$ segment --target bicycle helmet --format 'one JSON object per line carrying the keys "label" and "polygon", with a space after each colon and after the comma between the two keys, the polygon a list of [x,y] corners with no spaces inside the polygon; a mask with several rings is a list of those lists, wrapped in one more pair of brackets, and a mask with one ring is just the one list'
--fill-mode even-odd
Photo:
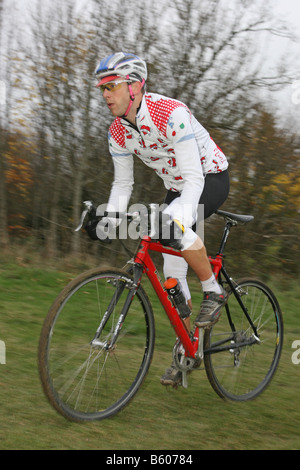
{"label": "bicycle helmet", "polygon": [[147,78],[147,67],[145,62],[137,56],[130,53],[118,52],[107,57],[101,60],[95,71],[96,75],[100,80],[97,87],[108,81],[107,80],[107,77],[116,76],[124,78],[128,80],[145,82]]}
{"label": "bicycle helmet", "polygon": [[96,86],[97,87],[116,79],[116,78],[121,77],[127,80],[130,96],[130,100],[129,105],[123,117],[127,117],[135,98],[131,84],[134,82],[140,81],[143,87],[147,78],[147,67],[145,62],[137,56],[130,53],[119,52],[109,56],[106,58],[101,60],[95,71],[97,78],[100,80]]}

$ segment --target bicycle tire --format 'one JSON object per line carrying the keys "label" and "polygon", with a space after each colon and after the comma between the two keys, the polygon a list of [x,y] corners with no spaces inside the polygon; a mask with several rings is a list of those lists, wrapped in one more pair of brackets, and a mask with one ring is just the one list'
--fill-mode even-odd
{"label": "bicycle tire", "polygon": [[[252,400],[262,393],[269,384],[273,377],[279,362],[283,344],[283,321],[281,309],[275,296],[268,286],[260,281],[252,279],[242,279],[237,282],[237,289],[257,330],[260,342],[251,345],[235,348],[238,344],[251,340],[252,330],[248,321],[231,290],[229,292],[229,297],[226,309],[229,309],[232,320],[236,328],[236,338],[229,343],[233,348],[217,353],[205,353],[204,361],[207,377],[212,387],[221,398],[236,401],[243,401]],[[204,337],[204,350],[208,350],[219,345],[222,340],[229,337],[231,331],[228,320],[228,316],[224,309],[219,320],[210,330],[206,330]]]}
{"label": "bicycle tire", "polygon": [[148,297],[143,288],[139,286],[131,302],[115,346],[113,350],[108,350],[102,346],[97,348],[91,346],[91,342],[100,323],[102,316],[108,308],[109,303],[118,288],[121,295],[114,303],[112,312],[99,339],[106,344],[110,341],[115,324],[118,320],[121,308],[132,284],[132,276],[123,270],[115,269],[95,269],[80,275],[67,285],[54,302],[49,311],[41,331],[38,356],[39,372],[43,390],[51,405],[67,419],[79,422],[106,419],[116,414],[130,402],[139,389],[149,369],[154,349],[155,328],[152,307]]}

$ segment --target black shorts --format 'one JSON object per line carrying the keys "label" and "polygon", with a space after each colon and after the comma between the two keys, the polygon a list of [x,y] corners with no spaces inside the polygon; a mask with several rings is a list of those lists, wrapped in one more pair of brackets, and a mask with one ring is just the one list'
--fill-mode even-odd
{"label": "black shorts", "polygon": [[[230,186],[228,170],[222,171],[224,172],[214,174],[210,173],[206,175],[205,180],[204,188],[199,201],[199,205],[203,205],[204,209],[204,219],[205,219],[212,215],[226,200],[228,196]],[[164,203],[168,205],[175,199],[181,195],[179,192],[169,191],[167,193]]]}

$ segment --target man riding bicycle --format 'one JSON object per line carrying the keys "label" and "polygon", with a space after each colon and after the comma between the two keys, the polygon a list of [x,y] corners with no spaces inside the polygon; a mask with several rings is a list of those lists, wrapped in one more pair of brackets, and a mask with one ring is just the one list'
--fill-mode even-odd
{"label": "man riding bicycle", "polygon": [[[194,325],[201,327],[208,327],[218,320],[221,309],[227,300],[227,295],[214,277],[203,242],[194,230],[199,204],[203,206],[205,219],[214,213],[225,201],[229,192],[228,162],[224,154],[212,139],[204,127],[198,122],[184,103],[155,93],[146,92],[147,67],[144,61],[134,54],[119,52],[102,60],[96,69],[99,87],[108,107],[115,118],[109,129],[108,142],[114,165],[114,178],[108,203],[107,211],[125,212],[130,198],[134,181],[133,174],[133,166],[134,158],[139,158],[148,166],[154,169],[162,179],[167,190],[164,214],[168,215],[170,225],[176,232],[180,231],[180,239],[174,236],[167,240],[162,238],[162,243],[181,250],[182,258],[164,255],[164,276],[177,278],[191,310],[191,297],[186,278],[189,265],[201,281],[204,297]],[[172,364],[160,381],[165,385],[175,385],[181,381],[181,372]],[[93,238],[100,228],[92,224],[86,229]],[[190,331],[190,319],[184,321]]]}

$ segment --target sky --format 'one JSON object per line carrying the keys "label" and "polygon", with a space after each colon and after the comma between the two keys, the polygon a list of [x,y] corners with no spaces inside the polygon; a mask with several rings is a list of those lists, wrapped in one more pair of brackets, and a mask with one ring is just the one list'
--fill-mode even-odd
{"label": "sky", "polygon": [[[298,40],[292,41],[274,37],[270,49],[270,59],[286,52],[289,54],[289,67],[295,78],[293,82],[276,95],[276,99],[284,117],[286,114],[289,118],[294,117],[298,124],[298,129],[300,124],[300,0],[273,0],[274,4],[273,15],[280,20],[285,20],[289,27],[290,32],[294,34],[297,39]],[[272,100],[272,94],[270,98]]]}
{"label": "sky", "polygon": [[274,10],[279,17],[287,18],[294,26],[295,30],[297,30],[299,35],[300,33],[300,4],[299,0],[274,0]]}
{"label": "sky", "polygon": [[285,46],[289,49],[295,61],[295,69],[300,68],[300,0],[274,0],[274,9],[273,14],[280,20],[284,20],[286,21],[291,33],[293,33],[298,40],[293,42],[282,40],[282,38],[276,40],[274,37],[274,52],[275,54],[279,46],[282,50]]}
{"label": "sky", "polygon": [[[273,62],[280,56],[284,55],[288,61],[289,70],[293,73],[294,81],[281,92],[275,95],[270,95],[270,100],[276,99],[283,111],[283,113],[299,115],[299,125],[300,123],[300,0],[272,0],[271,4],[273,7],[272,14],[280,21],[285,20],[289,26],[289,30],[298,37],[298,41],[292,42],[289,40],[273,36],[268,45],[267,55],[271,67]],[[32,9],[34,2],[40,0],[5,0],[6,4],[11,7],[12,5],[16,5],[15,11],[19,11],[26,19],[26,5]],[[90,0],[78,0],[78,10],[84,12],[89,4]],[[234,3],[240,0],[226,0],[226,6]],[[52,0],[43,0],[47,3],[51,4]]]}

